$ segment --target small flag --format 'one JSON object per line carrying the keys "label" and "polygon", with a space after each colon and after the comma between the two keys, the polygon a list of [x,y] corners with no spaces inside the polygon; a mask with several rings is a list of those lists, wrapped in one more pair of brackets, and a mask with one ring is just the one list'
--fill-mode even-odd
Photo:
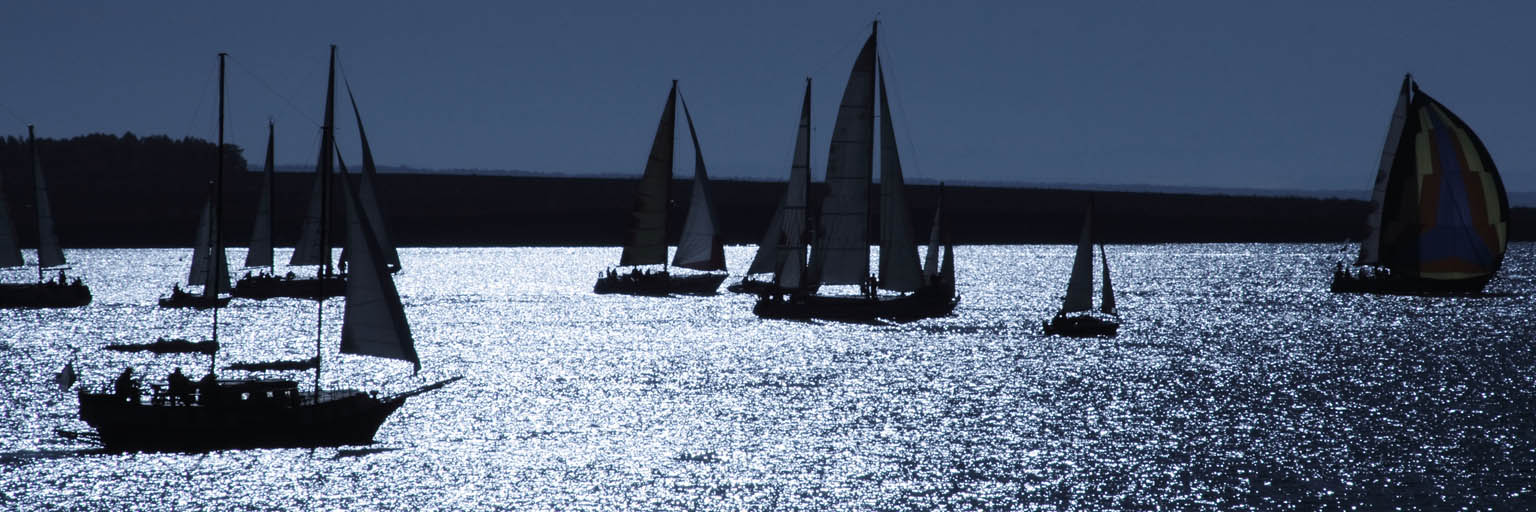
{"label": "small flag", "polygon": [[55,375],[55,381],[61,390],[68,390],[76,381],[77,375],[73,365],[73,361],[71,361],[60,371]]}

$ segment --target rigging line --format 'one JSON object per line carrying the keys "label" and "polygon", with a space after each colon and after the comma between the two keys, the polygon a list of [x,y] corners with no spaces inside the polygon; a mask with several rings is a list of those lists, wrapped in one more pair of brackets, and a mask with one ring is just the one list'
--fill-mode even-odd
{"label": "rigging line", "polygon": [[[829,53],[817,52],[821,57],[810,69],[806,76],[814,76],[821,72],[826,70],[829,66],[838,62],[846,62],[845,57],[849,48],[855,45],[859,45],[869,37],[866,33],[870,27],[870,22],[860,22],[858,31],[854,31],[855,34],[859,34],[848,40],[835,51]],[[838,96],[839,101],[842,96]]]}
{"label": "rigging line", "polygon": [[23,118],[13,110],[9,106],[2,102],[0,102],[0,110],[4,110],[10,116],[25,125],[33,124]]}
{"label": "rigging line", "polygon": [[183,133],[189,136],[195,132],[195,128],[198,123],[197,120],[200,115],[203,105],[207,98],[208,83],[214,78],[210,76],[205,78],[203,85],[199,88],[200,94],[192,115],[188,122],[188,127]]}
{"label": "rigging line", "polygon": [[289,98],[277,91],[274,87],[257,75],[251,70],[246,68],[236,59],[231,56],[227,59],[236,66],[234,66],[268,90],[271,94],[284,102],[300,116],[318,128],[322,124],[311,117],[310,117]]}

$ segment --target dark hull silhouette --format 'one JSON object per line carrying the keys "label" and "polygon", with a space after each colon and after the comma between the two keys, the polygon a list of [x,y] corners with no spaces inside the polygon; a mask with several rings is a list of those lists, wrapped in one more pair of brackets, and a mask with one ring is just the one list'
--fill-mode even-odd
{"label": "dark hull silhouette", "polygon": [[379,426],[405,402],[405,395],[383,400],[355,390],[325,391],[318,394],[298,392],[293,381],[256,381],[220,381],[216,392],[199,394],[194,404],[189,393],[185,401],[157,391],[148,401],[105,393],[79,392],[80,417],[95,429],[104,448],[113,451],[203,451],[219,449],[305,447],[370,444]]}
{"label": "dark hull silhouette", "polygon": [[718,293],[719,285],[729,276],[724,273],[715,273],[680,275],[672,275],[666,272],[643,273],[637,269],[626,274],[609,273],[599,278],[594,286],[593,291],[600,294],[614,293],[636,295],[664,296],[669,294],[710,295]]}
{"label": "dark hull silhouette", "polygon": [[69,284],[61,284],[52,281],[37,283],[12,283],[0,284],[0,308],[57,308],[78,307],[88,305],[92,299],[89,288],[76,280]]}
{"label": "dark hull silhouette", "polygon": [[308,298],[312,299],[335,297],[345,294],[346,280],[344,275],[333,275],[322,278],[317,277],[303,278],[282,277],[267,275],[248,275],[238,280],[230,294],[235,297],[259,300],[278,297]]}
{"label": "dark hull silhouette", "polygon": [[727,290],[733,293],[737,293],[761,295],[788,295],[800,292],[798,289],[787,289],[782,287],[771,281],[758,281],[747,278],[743,278],[740,282],[728,286]]}
{"label": "dark hull silhouette", "polygon": [[786,297],[779,295],[761,295],[752,312],[760,317],[774,319],[820,319],[854,321],[866,321],[881,319],[903,321],[945,316],[949,315],[960,301],[951,288],[929,287],[909,295],[887,298],[863,296],[839,296],[793,295]]}
{"label": "dark hull silhouette", "polygon": [[1403,295],[1455,295],[1476,294],[1481,292],[1493,276],[1489,275],[1463,279],[1447,280],[1428,279],[1391,275],[1357,275],[1336,269],[1330,289],[1334,293],[1361,293]]}
{"label": "dark hull silhouette", "polygon": [[190,293],[176,288],[169,297],[161,297],[158,302],[159,306],[163,308],[187,308],[206,309],[214,307],[225,307],[232,297],[213,297]]}
{"label": "dark hull silhouette", "polygon": [[1058,315],[1050,320],[1043,321],[1043,330],[1045,335],[1058,335],[1072,337],[1113,337],[1117,335],[1118,327],[1120,326],[1118,318],[1105,317],[1092,314],[1081,314],[1079,315]]}

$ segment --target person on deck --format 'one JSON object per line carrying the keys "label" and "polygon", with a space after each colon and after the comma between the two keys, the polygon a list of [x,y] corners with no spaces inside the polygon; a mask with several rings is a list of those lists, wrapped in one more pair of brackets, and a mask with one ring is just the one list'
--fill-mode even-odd
{"label": "person on deck", "polygon": [[168,390],[173,402],[179,401],[184,405],[191,405],[192,401],[193,383],[182,372],[180,368],[176,367],[173,372],[167,378]]}
{"label": "person on deck", "polygon": [[116,396],[124,401],[138,402],[140,398],[140,392],[137,386],[132,379],[132,367],[126,367],[116,380],[114,384],[114,391]]}

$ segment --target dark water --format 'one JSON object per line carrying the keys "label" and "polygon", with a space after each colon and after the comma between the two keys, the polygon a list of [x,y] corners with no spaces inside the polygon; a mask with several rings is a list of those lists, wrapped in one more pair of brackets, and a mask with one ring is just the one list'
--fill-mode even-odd
{"label": "dark water", "polygon": [[[963,301],[953,317],[904,324],[872,325],[757,320],[748,297],[646,298],[592,295],[591,281],[618,256],[616,248],[408,249],[398,281],[423,361],[422,375],[411,377],[409,363],[335,354],[340,325],[326,325],[327,385],[394,391],[459,374],[466,380],[407,402],[365,447],[112,455],[55,436],[54,429],[81,430],[72,393],[58,391],[50,379],[75,353],[86,384],[105,385],[127,363],[154,376],[178,366],[203,371],[203,357],[120,354],[97,349],[110,342],[207,335],[207,313],[159,311],[153,300],[185,272],[186,250],[82,250],[69,252],[97,296],[91,307],[60,311],[0,311],[0,509],[308,509],[733,510],[1026,509],[1058,510],[1249,509],[1526,509],[1536,503],[1536,429],[1531,316],[1536,264],[1532,245],[1517,243],[1486,297],[1434,298],[1333,295],[1325,291],[1332,262],[1343,257],[1337,245],[1176,245],[1109,248],[1124,326],[1116,340],[1041,338],[1038,322],[1053,313],[1065,288],[1070,246],[964,247],[957,249]],[[237,301],[222,316],[223,361],[307,356],[313,345],[314,303]],[[743,266],[751,250],[731,248],[732,266]],[[332,300],[325,314],[338,318],[342,301]]]}

